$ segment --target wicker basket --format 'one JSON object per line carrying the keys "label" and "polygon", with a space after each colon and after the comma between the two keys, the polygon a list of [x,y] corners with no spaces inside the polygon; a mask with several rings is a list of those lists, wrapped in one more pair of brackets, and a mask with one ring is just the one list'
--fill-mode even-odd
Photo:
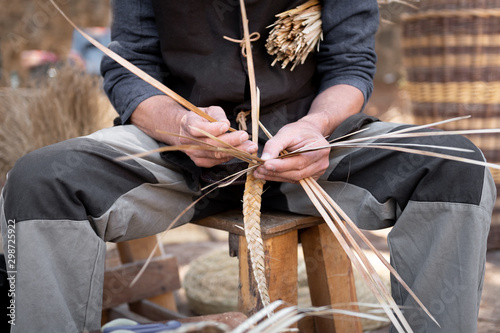
{"label": "wicker basket", "polygon": [[[449,130],[463,129],[500,128],[500,43],[500,0],[421,0],[418,12],[402,17],[403,43],[403,61],[407,76],[407,90],[412,106],[412,111],[415,123],[424,124],[459,116],[472,115],[471,119],[447,124],[442,127]],[[489,162],[500,163],[500,137],[495,134],[483,134],[469,137],[483,152]],[[492,224],[489,247],[500,247],[500,200],[497,201]],[[495,172],[494,176],[500,193],[500,174]]]}

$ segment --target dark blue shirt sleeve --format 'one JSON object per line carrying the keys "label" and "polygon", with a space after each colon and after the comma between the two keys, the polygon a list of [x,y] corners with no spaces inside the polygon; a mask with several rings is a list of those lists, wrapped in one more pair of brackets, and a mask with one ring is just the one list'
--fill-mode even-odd
{"label": "dark blue shirt sleeve", "polygon": [[[153,8],[150,0],[115,0],[111,2],[113,15],[113,22],[111,28],[111,41],[109,48],[161,82],[168,74],[164,67],[159,44],[159,39],[154,16]],[[101,62],[101,70],[104,80],[104,89],[114,107],[120,116],[122,123],[126,123],[132,113],[140,103],[151,96],[164,94],[118,64],[106,55]]]}
{"label": "dark blue shirt sleeve", "polygon": [[363,94],[366,102],[373,91],[373,79],[375,72],[376,57],[375,50],[375,35],[378,29],[379,21],[379,16],[377,0],[324,0],[322,10],[323,40],[320,44],[320,50],[316,53],[317,67],[320,80],[319,92],[337,84],[345,84],[357,87]]}

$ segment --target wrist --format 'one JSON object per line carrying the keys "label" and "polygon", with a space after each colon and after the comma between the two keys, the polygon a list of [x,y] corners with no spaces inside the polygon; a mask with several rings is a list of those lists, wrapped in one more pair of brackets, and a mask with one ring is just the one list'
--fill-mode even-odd
{"label": "wrist", "polygon": [[324,137],[329,136],[333,130],[331,122],[332,124],[331,114],[324,112],[317,112],[311,113],[311,112],[297,121],[304,124],[304,123],[313,128]]}
{"label": "wrist", "polygon": [[360,90],[352,86],[346,85],[335,85],[318,94],[311,105],[309,112],[301,121],[306,121],[316,127],[323,136],[328,136],[345,120],[349,117],[361,111],[364,103],[364,97]]}
{"label": "wrist", "polygon": [[131,123],[139,128],[147,134],[157,140],[172,145],[177,145],[179,140],[178,137],[167,135],[158,131],[159,130],[178,134],[180,130],[180,126],[183,116],[189,112],[169,97],[164,95],[156,95],[158,96],[153,96],[141,102],[132,114],[130,118]]}

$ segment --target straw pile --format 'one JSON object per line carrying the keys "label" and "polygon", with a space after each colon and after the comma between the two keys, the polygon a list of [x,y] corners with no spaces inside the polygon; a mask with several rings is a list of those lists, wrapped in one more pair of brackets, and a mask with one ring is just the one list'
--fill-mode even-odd
{"label": "straw pile", "polygon": [[6,173],[11,169],[16,160],[29,152],[44,146],[67,139],[91,133],[104,127],[112,125],[112,120],[114,113],[107,99],[103,94],[99,78],[83,73],[79,70],[68,65],[63,65],[58,71],[58,75],[53,79],[48,78],[35,82],[31,82],[30,87],[21,89],[4,88],[0,90],[0,143],[0,185],[4,181]]}

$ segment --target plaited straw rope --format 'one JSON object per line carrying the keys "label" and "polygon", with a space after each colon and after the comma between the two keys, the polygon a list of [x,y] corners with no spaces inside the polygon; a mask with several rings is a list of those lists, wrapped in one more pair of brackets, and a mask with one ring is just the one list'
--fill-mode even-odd
{"label": "plaited straw rope", "polygon": [[[261,234],[260,221],[261,198],[265,181],[255,179],[253,175],[253,171],[248,171],[247,176],[243,200],[243,213],[245,234],[253,272],[254,276],[263,306],[267,308],[270,303],[270,299],[265,274],[265,258],[264,247]],[[251,44],[251,38],[252,34],[250,34],[244,1],[240,0],[240,5],[244,37],[242,45],[247,50],[246,54],[251,100],[252,138],[254,143],[258,144],[259,126],[258,127],[259,120],[260,104],[258,91],[256,83]]]}
{"label": "plaited straw rope", "polygon": [[263,305],[266,306],[270,304],[270,295],[269,297],[265,273],[265,258],[264,247],[261,234],[260,217],[261,197],[265,180],[255,179],[252,172],[248,172],[243,199],[243,210],[245,234],[250,255],[252,268],[254,276],[261,299]]}

